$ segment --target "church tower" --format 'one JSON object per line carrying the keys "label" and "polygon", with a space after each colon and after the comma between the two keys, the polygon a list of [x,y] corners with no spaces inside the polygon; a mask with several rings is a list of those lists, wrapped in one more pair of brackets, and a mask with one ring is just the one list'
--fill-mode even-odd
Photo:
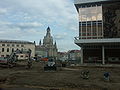
{"label": "church tower", "polygon": [[53,37],[51,35],[50,31],[51,31],[49,27],[48,26],[46,36],[44,36],[43,43],[43,45],[47,54],[46,53],[47,57],[52,57],[56,58],[57,56],[57,50],[56,41],[54,45],[53,43]]}
{"label": "church tower", "polygon": [[45,35],[43,40],[43,44],[42,44],[40,39],[39,44],[36,48],[36,54],[42,57],[51,57],[57,59],[57,53],[58,51],[56,41],[55,41],[53,45],[53,36],[52,38],[51,34],[50,30],[51,32],[50,27],[48,27],[46,31],[47,31],[46,35]]}
{"label": "church tower", "polygon": [[50,28],[48,26],[46,35],[43,40],[43,45],[53,45],[53,39],[50,32]]}

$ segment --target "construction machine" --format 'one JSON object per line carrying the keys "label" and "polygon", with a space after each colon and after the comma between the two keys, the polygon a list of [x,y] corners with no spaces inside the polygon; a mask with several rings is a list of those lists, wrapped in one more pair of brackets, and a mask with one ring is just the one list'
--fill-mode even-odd
{"label": "construction machine", "polygon": [[53,58],[49,58],[46,65],[44,67],[44,71],[56,71],[57,69],[56,64]]}
{"label": "construction machine", "polygon": [[31,50],[30,49],[28,50],[21,50],[17,49],[17,50],[11,53],[10,56],[6,57],[0,57],[0,66],[5,67],[6,67],[6,66],[11,68],[12,67],[16,66],[17,61],[18,63],[18,58],[17,54],[28,54],[28,62],[27,66],[30,67],[32,67],[30,65],[32,64],[28,64],[31,62],[30,55],[31,57]]}
{"label": "construction machine", "polygon": [[89,71],[87,70],[83,70],[81,73],[81,78],[85,79],[89,79]]}

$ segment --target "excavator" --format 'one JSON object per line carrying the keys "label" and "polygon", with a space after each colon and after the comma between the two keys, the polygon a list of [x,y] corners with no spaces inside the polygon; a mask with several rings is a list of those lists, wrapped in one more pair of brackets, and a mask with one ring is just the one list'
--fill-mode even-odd
{"label": "excavator", "polygon": [[9,57],[0,57],[0,66],[3,67],[9,67],[10,68],[15,67],[18,60],[17,54],[28,54],[28,65],[27,63],[28,68],[31,68],[31,64],[32,66],[31,61],[31,57],[30,59],[31,55],[31,50],[30,49],[28,50],[21,50],[17,49],[17,50],[11,53]]}
{"label": "excavator", "polygon": [[57,69],[56,64],[53,58],[48,58],[47,64],[44,66],[44,71],[56,71]]}

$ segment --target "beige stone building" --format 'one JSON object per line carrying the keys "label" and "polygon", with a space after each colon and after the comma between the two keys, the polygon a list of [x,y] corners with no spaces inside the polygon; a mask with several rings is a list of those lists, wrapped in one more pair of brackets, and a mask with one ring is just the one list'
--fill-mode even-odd
{"label": "beige stone building", "polygon": [[[31,57],[34,57],[35,55],[35,44],[32,42],[25,41],[15,40],[0,40],[0,57],[6,57],[10,55],[11,53],[18,49],[21,50],[26,50],[30,49],[32,52],[31,53]],[[21,54],[19,55],[18,56],[19,60],[21,58],[22,59],[28,56],[25,56],[25,54]]]}
{"label": "beige stone building", "polygon": [[50,32],[50,28],[48,26],[46,36],[44,36],[43,43],[42,45],[41,43],[41,39],[38,46],[37,44],[35,51],[36,51],[36,55],[40,57],[52,57],[56,59],[57,59],[57,50],[58,52],[57,46],[55,41],[53,45],[53,37],[52,37]]}

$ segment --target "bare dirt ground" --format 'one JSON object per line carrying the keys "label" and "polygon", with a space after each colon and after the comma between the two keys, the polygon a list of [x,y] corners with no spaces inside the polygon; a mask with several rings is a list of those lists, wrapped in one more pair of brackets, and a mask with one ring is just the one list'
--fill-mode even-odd
{"label": "bare dirt ground", "polygon": [[[26,69],[26,67],[22,67],[6,68],[0,68],[0,90],[120,90],[120,67],[113,67],[115,68],[109,67],[110,68],[104,67],[83,67],[74,67],[76,66],[72,67],[62,68],[59,67],[57,71],[45,72],[44,72],[43,68],[43,64],[42,64],[39,62],[34,62],[33,65],[32,69]],[[86,80],[81,78],[81,74],[80,76],[82,70],[89,70],[90,73],[88,74],[90,75],[89,79]],[[110,74],[110,82],[104,81],[103,76],[104,72],[109,72]]]}

